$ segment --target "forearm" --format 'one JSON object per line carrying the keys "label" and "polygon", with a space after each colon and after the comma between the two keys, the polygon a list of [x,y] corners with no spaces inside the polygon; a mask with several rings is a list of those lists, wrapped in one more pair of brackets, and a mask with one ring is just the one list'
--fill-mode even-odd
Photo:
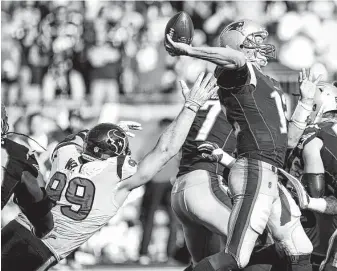
{"label": "forearm", "polygon": [[308,207],[309,210],[318,212],[330,215],[337,215],[337,200],[335,197],[331,196],[330,197],[322,198],[310,198],[310,201]]}
{"label": "forearm", "polygon": [[241,67],[246,64],[246,60],[244,54],[238,51],[234,50],[230,48],[218,47],[191,47],[187,52],[188,56],[208,61],[213,63],[221,67],[225,67],[231,69],[236,69]]}
{"label": "forearm", "polygon": [[312,111],[313,105],[313,100],[309,99],[305,100],[306,99],[299,100],[289,123],[288,130],[288,147],[290,148],[294,148],[297,144],[306,127],[308,118],[310,115]]}
{"label": "forearm", "polygon": [[185,107],[184,107],[178,116],[171,124],[162,135],[154,149],[148,153],[145,157],[139,164],[136,174],[128,179],[122,181],[119,186],[119,190],[125,189],[130,190],[134,189],[146,183],[151,180],[154,176],[172,157],[178,153],[180,149],[186,138],[190,128],[197,113]]}

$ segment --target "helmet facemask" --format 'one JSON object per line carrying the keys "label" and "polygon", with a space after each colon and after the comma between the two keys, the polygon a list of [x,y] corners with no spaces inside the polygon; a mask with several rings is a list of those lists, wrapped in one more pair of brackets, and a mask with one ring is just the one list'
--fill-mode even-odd
{"label": "helmet facemask", "polygon": [[268,35],[268,31],[257,31],[259,32],[255,32],[248,35],[240,46],[240,47],[244,52],[247,58],[250,62],[254,62],[259,65],[263,67],[267,65],[268,61],[268,59],[275,59],[276,57],[276,49],[274,45],[270,44],[263,44],[264,40],[266,39]]}

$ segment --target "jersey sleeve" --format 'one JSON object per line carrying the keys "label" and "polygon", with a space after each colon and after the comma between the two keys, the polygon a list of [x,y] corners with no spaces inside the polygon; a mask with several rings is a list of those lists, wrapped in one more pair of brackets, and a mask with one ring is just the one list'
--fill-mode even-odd
{"label": "jersey sleeve", "polygon": [[83,146],[84,140],[86,135],[89,130],[83,130],[75,134],[72,134],[68,136],[63,140],[59,143],[57,145],[53,151],[52,156],[51,155],[52,161],[56,152],[61,149],[68,146],[74,146],[78,151],[82,151],[83,150]]}
{"label": "jersey sleeve", "polygon": [[235,88],[240,87],[246,85],[252,84],[256,87],[256,78],[254,70],[251,64],[250,63],[246,63],[246,64],[238,69],[233,70],[227,69],[217,66],[215,70],[214,74],[217,79],[217,82],[220,87],[227,89]]}
{"label": "jersey sleeve", "polygon": [[121,180],[127,179],[128,178],[135,174],[135,173],[137,170],[137,162],[130,157],[131,156],[126,156],[123,163],[121,173]]}
{"label": "jersey sleeve", "polygon": [[[53,172],[64,169],[69,165],[71,168],[76,162],[78,165],[78,161],[76,161],[81,154],[83,149],[83,145],[85,136],[88,130],[84,130],[76,134],[73,134],[67,137],[56,146],[52,154],[51,158],[52,164],[52,168],[51,172]],[[73,163],[70,166],[69,163]]]}

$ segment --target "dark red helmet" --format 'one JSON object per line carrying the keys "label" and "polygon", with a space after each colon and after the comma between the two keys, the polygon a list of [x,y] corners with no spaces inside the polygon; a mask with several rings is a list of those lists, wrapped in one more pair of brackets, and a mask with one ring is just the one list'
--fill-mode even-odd
{"label": "dark red helmet", "polygon": [[92,128],[87,134],[84,141],[84,145],[83,158],[89,160],[94,160],[98,159],[101,160],[105,160],[111,157],[116,157],[120,155],[124,155],[128,154],[129,150],[129,142],[126,134],[124,130],[118,126],[114,124],[108,123],[102,123]]}

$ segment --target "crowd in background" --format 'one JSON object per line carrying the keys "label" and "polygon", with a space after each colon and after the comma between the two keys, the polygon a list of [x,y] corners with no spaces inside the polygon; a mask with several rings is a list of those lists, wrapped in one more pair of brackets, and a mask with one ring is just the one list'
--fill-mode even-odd
{"label": "crowd in background", "polygon": [[[312,67],[316,74],[323,74],[323,80],[337,80],[337,1],[252,1],[246,2],[224,1],[220,2],[210,1],[61,1],[1,1],[1,90],[2,100],[8,107],[11,131],[31,136],[12,135],[19,142],[28,146],[36,151],[42,172],[47,176],[50,166],[50,152],[64,136],[95,124],[100,120],[105,103],[142,104],[175,104],[181,101],[177,79],[183,78],[190,84],[199,72],[214,69],[213,65],[186,57],[175,58],[168,55],[163,46],[165,26],[170,17],[178,11],[185,10],[192,18],[195,29],[193,46],[216,46],[218,34],[222,27],[239,18],[249,18],[264,24],[270,35],[267,41],[277,46],[277,60],[269,65],[269,73],[277,77],[287,93],[296,92],[297,70]],[[119,263],[138,260],[140,256],[150,256],[144,263],[151,261],[167,261],[184,242],[181,232],[169,210],[169,182],[176,167],[175,161],[146,187],[134,191],[125,206],[111,222],[76,252],[77,261],[87,264],[103,263]],[[152,147],[167,121],[161,120],[157,111],[145,113],[130,107],[122,112],[110,108],[104,115],[134,115],[136,120],[142,122],[144,129],[131,143],[135,150],[135,155],[138,160]],[[3,211],[2,226],[18,213],[13,204]],[[176,114],[175,109],[164,109],[172,116]]]}
{"label": "crowd in background", "polygon": [[160,2],[150,1],[8,1],[2,2],[2,98],[8,104],[45,103],[60,98],[72,99],[78,102],[100,104],[107,101],[117,101],[121,98],[129,97],[131,101],[136,96],[156,97],[161,94],[176,92],[176,77],[189,78],[200,70],[205,69],[205,62],[173,58],[164,51],[163,42],[165,25],[171,16],[178,11],[184,10],[191,15],[195,28],[193,46],[216,46],[218,33],[222,27],[230,22],[239,18],[250,18],[263,24],[270,33],[269,41],[276,45],[278,50],[278,61],[290,68],[295,69],[315,65],[319,70],[324,72],[326,77],[336,77],[337,64],[334,60],[337,56],[337,39],[334,33],[337,26],[336,2],[330,1],[276,1],[259,1],[241,2],[227,1],[221,2],[205,1],[164,1]]}

